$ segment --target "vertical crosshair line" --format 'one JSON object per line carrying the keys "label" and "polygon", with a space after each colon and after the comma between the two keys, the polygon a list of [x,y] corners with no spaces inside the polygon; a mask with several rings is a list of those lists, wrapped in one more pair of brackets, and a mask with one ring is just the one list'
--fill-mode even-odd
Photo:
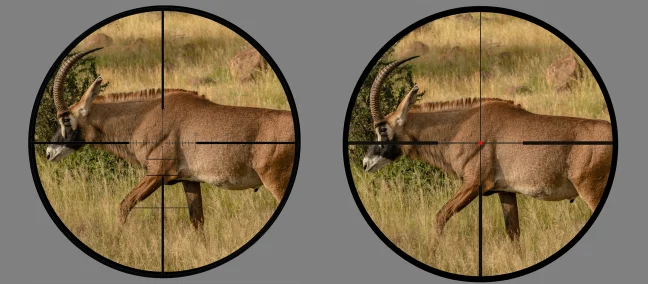
{"label": "vertical crosshair line", "polygon": [[[164,194],[165,190],[164,186],[165,182],[164,177],[165,172],[164,169],[164,165],[165,161],[161,160],[160,163],[162,172],[161,181],[162,181],[161,190],[161,257],[161,273],[164,273],[164,268],[165,262],[164,258],[165,252],[165,239],[164,235],[165,231],[165,207],[164,201],[165,199]],[[161,11],[161,78],[161,134],[160,139],[163,139],[164,135],[164,11]],[[165,158],[164,151],[164,143],[161,143],[161,159]]]}
{"label": "vertical crosshair line", "polygon": [[483,226],[482,221],[482,210],[483,206],[482,201],[482,156],[481,158],[482,150],[482,86],[482,21],[482,14],[480,11],[479,16],[479,21],[480,25],[479,34],[479,86],[480,93],[479,95],[480,101],[480,118],[479,122],[480,124],[479,139],[480,143],[479,148],[479,187],[478,191],[479,215],[478,225],[479,235],[479,244],[478,249],[479,253],[478,258],[479,263],[478,270],[478,276],[481,277],[482,275],[482,266],[483,255],[482,251],[483,247],[482,240],[483,233],[482,230]]}

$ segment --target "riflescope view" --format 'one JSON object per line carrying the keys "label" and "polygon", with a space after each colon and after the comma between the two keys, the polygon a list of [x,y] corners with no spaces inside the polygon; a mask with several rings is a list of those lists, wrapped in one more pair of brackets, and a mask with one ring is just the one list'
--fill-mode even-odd
{"label": "riflescope view", "polygon": [[503,9],[469,8],[449,11],[408,29],[395,38],[377,55],[360,80],[350,103],[345,134],[347,172],[354,197],[368,222],[385,243],[410,262],[431,272],[455,279],[468,280],[506,279],[530,272],[576,239],[607,196],[615,149],[613,115],[606,93],[590,63],[574,47],[549,26],[520,13]]}
{"label": "riflescope view", "polygon": [[122,271],[150,277],[174,277],[198,272],[216,266],[236,256],[260,237],[277,215],[291,188],[298,156],[299,136],[293,100],[276,66],[250,37],[222,19],[193,10],[159,10],[135,12],[105,21],[105,25],[91,31],[65,54],[60,65],[55,67],[35,105],[37,112],[32,121],[32,166],[36,168],[39,192],[52,217],[71,240],[94,258]]}

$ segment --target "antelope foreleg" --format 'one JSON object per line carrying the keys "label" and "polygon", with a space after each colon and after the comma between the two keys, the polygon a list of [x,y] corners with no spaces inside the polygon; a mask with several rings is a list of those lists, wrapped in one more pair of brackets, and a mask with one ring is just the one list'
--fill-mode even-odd
{"label": "antelope foreleg", "polygon": [[123,224],[125,222],[129,213],[136,204],[146,198],[158,188],[162,185],[162,181],[161,177],[157,176],[145,176],[138,184],[122,201],[120,205],[120,219]]}
{"label": "antelope foreleg", "polygon": [[189,211],[190,220],[195,229],[199,230],[203,230],[204,220],[202,197],[200,183],[198,182],[186,181],[182,182],[184,189],[185,193]]}
{"label": "antelope foreleg", "polygon": [[444,227],[447,222],[453,215],[461,210],[466,206],[473,200],[478,196],[479,184],[465,183],[462,186],[455,194],[439,211],[436,218],[437,232],[440,236],[443,232]]}
{"label": "antelope foreleg", "polygon": [[504,217],[506,231],[511,241],[515,241],[519,240],[520,233],[517,201],[515,193],[505,192],[500,192],[498,193],[502,208]]}

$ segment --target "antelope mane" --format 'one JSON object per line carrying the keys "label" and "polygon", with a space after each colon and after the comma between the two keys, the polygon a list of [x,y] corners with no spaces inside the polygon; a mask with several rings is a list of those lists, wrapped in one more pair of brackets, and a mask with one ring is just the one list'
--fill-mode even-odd
{"label": "antelope mane", "polygon": [[[158,99],[160,98],[163,89],[148,89],[132,92],[126,92],[112,93],[96,97],[93,103],[110,103],[127,102],[144,101]],[[203,99],[205,95],[201,96],[195,91],[190,91],[182,89],[164,89],[165,96],[178,93],[183,93],[195,95]]]}
{"label": "antelope mane", "polygon": [[[476,107],[480,106],[480,98],[462,98],[460,99],[447,101],[433,102],[427,102],[419,104],[414,105],[410,111],[413,112],[430,112],[448,110],[464,109]],[[497,98],[481,98],[481,103],[494,102],[502,102],[517,106],[521,108],[521,105],[516,105],[513,101],[509,100],[505,100]]]}

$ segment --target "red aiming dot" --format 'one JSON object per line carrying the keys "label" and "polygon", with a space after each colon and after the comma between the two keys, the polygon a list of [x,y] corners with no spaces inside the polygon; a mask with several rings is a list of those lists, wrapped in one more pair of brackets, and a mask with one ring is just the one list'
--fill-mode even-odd
{"label": "red aiming dot", "polygon": [[484,142],[480,141],[478,143],[480,146],[484,144],[482,143]]}

